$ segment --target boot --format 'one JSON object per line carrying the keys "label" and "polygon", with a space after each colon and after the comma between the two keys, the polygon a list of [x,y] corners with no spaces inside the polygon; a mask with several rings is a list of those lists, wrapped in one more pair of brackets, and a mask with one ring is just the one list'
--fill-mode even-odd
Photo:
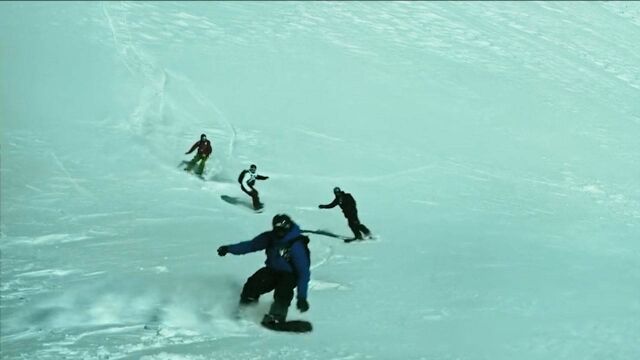
{"label": "boot", "polygon": [[258,299],[246,297],[241,297],[239,303],[241,306],[254,305],[258,303]]}
{"label": "boot", "polygon": [[288,306],[286,306],[276,301],[274,301],[271,306],[268,314],[265,315],[262,322],[264,324],[277,324],[285,322],[288,310]]}
{"label": "boot", "polygon": [[269,314],[265,314],[261,323],[266,326],[271,326],[278,325],[285,322],[285,317],[281,315],[276,315],[268,313]]}

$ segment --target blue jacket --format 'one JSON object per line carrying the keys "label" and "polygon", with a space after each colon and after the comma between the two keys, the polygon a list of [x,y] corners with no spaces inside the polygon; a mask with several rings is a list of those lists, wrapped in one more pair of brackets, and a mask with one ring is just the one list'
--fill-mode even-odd
{"label": "blue jacket", "polygon": [[[297,240],[291,244],[291,241],[300,236],[301,231],[298,225],[293,224],[292,228],[283,238],[279,238],[271,231],[262,233],[251,240],[229,245],[229,252],[235,255],[241,255],[262,250],[264,249],[267,257],[265,263],[267,267],[277,271],[282,271],[296,274],[297,278],[297,299],[307,299],[308,283],[310,279],[310,263],[305,243],[301,240]],[[288,252],[281,250],[286,250],[291,245]]]}

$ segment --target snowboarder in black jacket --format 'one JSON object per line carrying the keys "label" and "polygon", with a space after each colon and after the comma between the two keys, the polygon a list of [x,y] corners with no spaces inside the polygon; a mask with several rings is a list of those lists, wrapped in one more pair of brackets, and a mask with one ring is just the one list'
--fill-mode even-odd
{"label": "snowboarder in black jacket", "polygon": [[[255,164],[251,164],[249,169],[246,169],[241,172],[238,178],[238,182],[240,183],[242,191],[249,195],[252,199],[254,210],[258,210],[262,209],[263,205],[260,201],[258,191],[254,187],[256,180],[265,180],[269,178],[268,176],[264,176],[256,174],[257,168]],[[247,185],[247,187],[244,186]]]}
{"label": "snowboarder in black jacket", "polygon": [[[319,205],[319,209],[328,209],[339,205],[345,217],[348,221],[348,225],[354,234],[354,240],[363,240],[363,235],[370,238],[371,234],[368,228],[360,222],[357,212],[356,202],[352,195],[343,191],[339,187],[335,187],[333,190],[335,198],[331,203],[324,205]],[[349,240],[345,240],[347,243]]]}

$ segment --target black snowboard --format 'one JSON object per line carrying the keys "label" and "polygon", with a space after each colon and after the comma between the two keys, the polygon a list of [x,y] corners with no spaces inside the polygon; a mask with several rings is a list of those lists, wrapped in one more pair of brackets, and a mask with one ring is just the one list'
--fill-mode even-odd
{"label": "black snowboard", "polygon": [[242,206],[248,208],[257,212],[262,212],[263,208],[261,208],[257,210],[254,209],[252,204],[250,201],[246,200],[236,197],[225,195],[221,195],[221,199],[226,202],[230,204]]}
{"label": "black snowboard", "polygon": [[356,241],[374,240],[377,238],[371,234],[364,237],[359,239],[354,237],[350,238],[345,238],[344,241],[346,243],[350,243]]}
{"label": "black snowboard", "polygon": [[320,230],[301,230],[302,233],[309,233],[326,236],[341,239],[346,241],[347,240],[351,238],[344,236],[336,234],[326,230],[318,229]]}
{"label": "black snowboard", "polygon": [[307,321],[303,320],[292,320],[279,323],[275,323],[263,322],[261,323],[264,327],[274,331],[284,332],[288,332],[301,333],[311,332],[313,328],[311,323]]}

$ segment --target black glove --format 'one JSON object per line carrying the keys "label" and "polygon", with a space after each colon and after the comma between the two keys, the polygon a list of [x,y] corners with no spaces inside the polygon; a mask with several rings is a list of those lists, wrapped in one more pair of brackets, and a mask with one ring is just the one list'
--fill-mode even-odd
{"label": "black glove", "polygon": [[309,310],[309,304],[306,299],[298,299],[296,305],[300,312],[305,312]]}
{"label": "black glove", "polygon": [[226,246],[220,246],[217,250],[219,256],[225,256],[229,251],[229,247],[225,245]]}
{"label": "black glove", "polygon": [[318,208],[323,209],[324,207],[324,205],[319,205]]}

